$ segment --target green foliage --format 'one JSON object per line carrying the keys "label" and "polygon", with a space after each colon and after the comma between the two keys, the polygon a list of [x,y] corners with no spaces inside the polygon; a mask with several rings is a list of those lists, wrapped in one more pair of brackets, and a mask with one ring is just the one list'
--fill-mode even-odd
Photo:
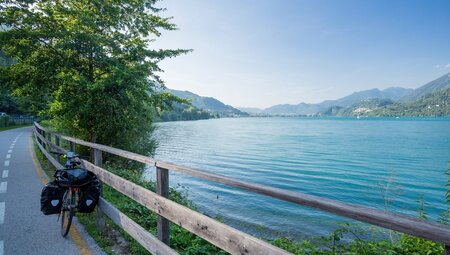
{"label": "green foliage", "polygon": [[417,237],[404,234],[401,237],[400,243],[397,254],[423,255],[421,254],[431,255],[435,255],[433,254],[439,255],[444,254],[444,245],[427,240]]}
{"label": "green foliage", "polygon": [[20,113],[20,111],[17,103],[6,90],[4,90],[0,89],[0,112],[7,112],[5,113],[11,114]]}
{"label": "green foliage", "polygon": [[348,224],[334,231],[331,235],[309,240],[295,241],[285,237],[280,237],[270,242],[280,248],[295,254],[308,255],[328,255],[345,254],[378,255],[382,254],[391,255],[442,255],[444,251],[444,245],[416,237],[403,234],[399,234],[399,240],[392,242],[384,239],[374,240],[370,240],[370,238],[360,238],[367,232],[365,231],[356,229]]}
{"label": "green foliage", "polygon": [[111,0],[51,1],[26,1],[4,2],[0,11],[0,22],[10,28],[0,32],[0,44],[7,55],[13,57],[17,62],[0,70],[3,83],[17,96],[27,99],[29,108],[53,119],[53,126],[71,135],[84,139],[144,154],[152,154],[155,146],[149,135],[153,130],[152,119],[155,108],[165,109],[178,99],[167,93],[160,93],[164,86],[157,73],[162,71],[157,64],[164,59],[174,57],[188,51],[179,50],[150,49],[152,41],[161,35],[161,30],[173,30],[177,28],[169,19],[159,16],[163,9],[154,7],[156,0],[116,1]]}

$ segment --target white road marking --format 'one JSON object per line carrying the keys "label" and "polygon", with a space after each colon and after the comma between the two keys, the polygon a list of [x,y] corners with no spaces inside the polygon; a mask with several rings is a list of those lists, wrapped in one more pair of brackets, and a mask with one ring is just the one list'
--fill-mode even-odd
{"label": "white road marking", "polygon": [[10,148],[11,149],[13,149],[15,147],[11,145]]}
{"label": "white road marking", "polygon": [[9,160],[5,160],[4,165],[5,166],[9,166],[10,162]]}
{"label": "white road marking", "polygon": [[8,178],[9,174],[9,170],[4,170],[2,174],[2,178]]}
{"label": "white road marking", "polygon": [[0,185],[0,194],[2,193],[6,193],[7,189],[7,182],[5,181],[6,182],[1,182]]}
{"label": "white road marking", "polygon": [[12,150],[8,150],[8,153],[12,153]]}
{"label": "white road marking", "polygon": [[2,239],[0,242],[0,255],[3,255],[4,253],[4,242]]}
{"label": "white road marking", "polygon": [[0,225],[4,223],[5,213],[5,202],[0,202]]}
{"label": "white road marking", "polygon": [[10,159],[11,158],[11,154],[7,154],[6,157],[6,159]]}

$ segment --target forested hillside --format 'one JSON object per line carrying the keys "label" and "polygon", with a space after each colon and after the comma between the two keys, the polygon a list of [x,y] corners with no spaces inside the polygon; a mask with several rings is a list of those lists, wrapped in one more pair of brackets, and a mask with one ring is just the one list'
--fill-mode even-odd
{"label": "forested hillside", "polygon": [[192,105],[197,108],[208,112],[213,115],[217,115],[223,117],[247,116],[248,114],[237,109],[229,105],[227,105],[220,101],[212,97],[203,97],[189,91],[169,90],[172,94],[178,97],[189,100]]}
{"label": "forested hillside", "polygon": [[324,116],[394,116],[392,117],[401,116],[450,116],[450,88],[446,89],[429,94],[411,102],[396,102],[386,99],[371,99],[362,101],[348,108],[338,107],[332,107],[320,114]]}
{"label": "forested hillside", "polygon": [[160,113],[158,119],[156,120],[163,121],[176,121],[197,120],[215,118],[219,117],[218,116],[217,114],[213,114],[209,112],[190,105],[177,103],[174,103],[173,107],[174,108],[170,110],[166,110]]}

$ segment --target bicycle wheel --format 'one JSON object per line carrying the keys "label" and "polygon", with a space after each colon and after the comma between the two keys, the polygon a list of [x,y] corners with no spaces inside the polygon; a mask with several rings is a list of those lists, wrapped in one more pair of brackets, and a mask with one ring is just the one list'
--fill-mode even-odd
{"label": "bicycle wheel", "polygon": [[75,192],[71,192],[70,187],[65,193],[63,199],[63,204],[61,214],[61,236],[66,237],[69,232],[74,214],[75,200]]}

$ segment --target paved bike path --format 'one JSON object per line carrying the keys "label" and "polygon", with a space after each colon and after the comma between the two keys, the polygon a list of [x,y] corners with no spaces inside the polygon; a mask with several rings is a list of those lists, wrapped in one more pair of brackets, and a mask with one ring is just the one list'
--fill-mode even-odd
{"label": "paved bike path", "polygon": [[0,132],[0,249],[0,255],[7,254],[21,255],[22,254],[80,254],[80,251],[74,242],[69,238],[62,238],[60,234],[60,222],[57,222],[57,215],[46,216],[41,213],[40,208],[40,194],[43,186],[32,158],[32,148],[31,135],[32,127],[27,127],[6,131]]}

